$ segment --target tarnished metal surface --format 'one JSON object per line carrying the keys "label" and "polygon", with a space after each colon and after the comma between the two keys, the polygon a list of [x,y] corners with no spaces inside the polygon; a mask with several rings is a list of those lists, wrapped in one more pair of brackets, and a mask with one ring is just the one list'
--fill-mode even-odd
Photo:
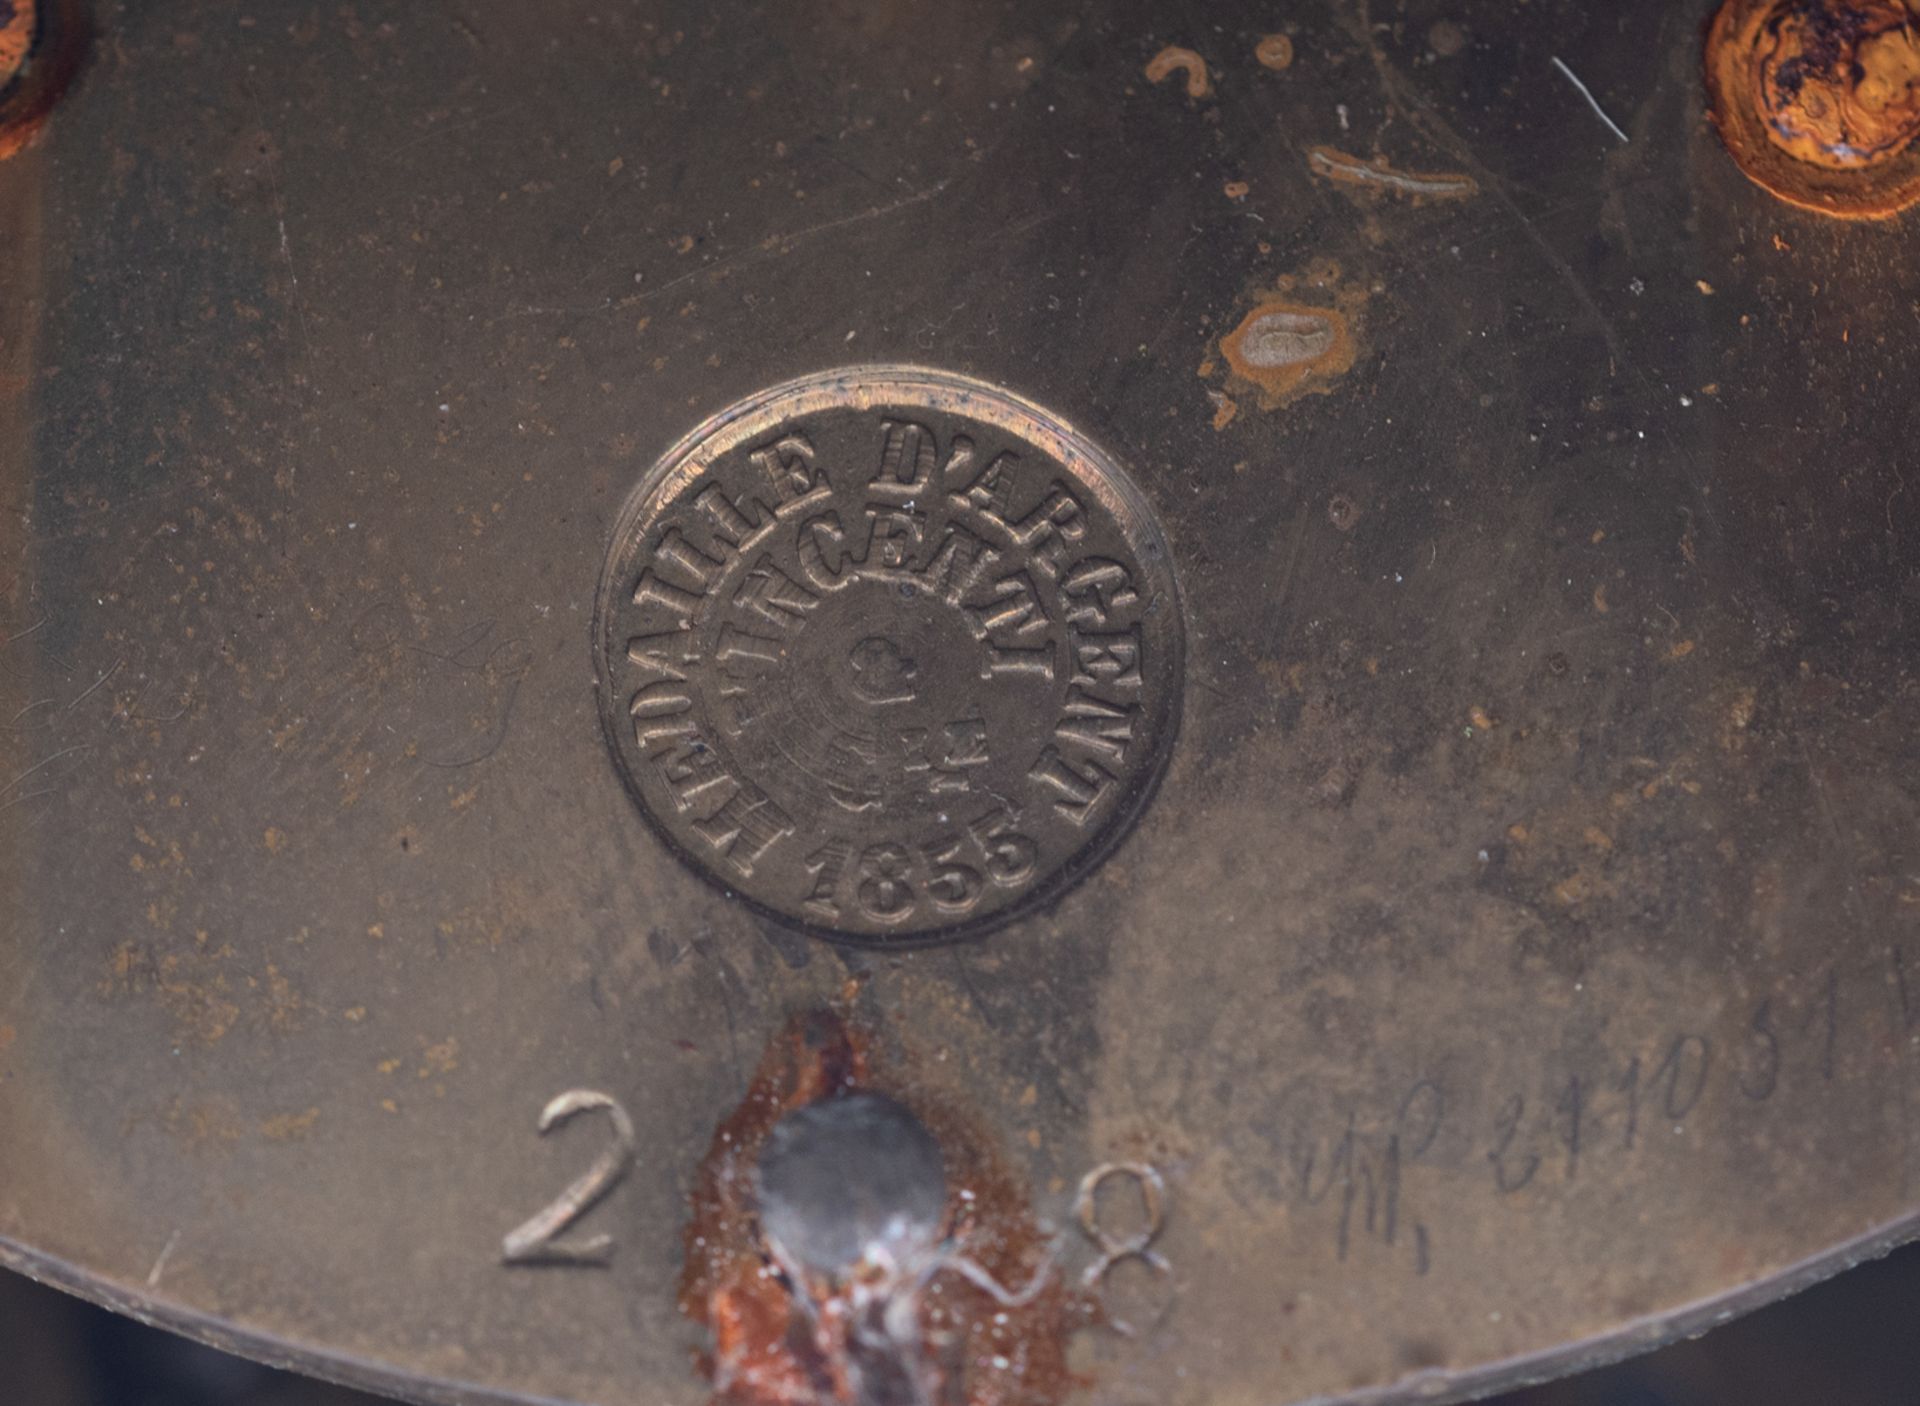
{"label": "tarnished metal surface", "polygon": [[[1908,217],[1862,224],[1795,209],[1744,177],[1706,119],[1703,4],[1208,5],[507,3],[251,6],[186,1],[99,9],[87,66],[0,176],[0,1257],[112,1304],[252,1352],[425,1401],[702,1402],[704,1331],[679,1305],[691,1191],[770,1043],[802,1011],[843,1010],[910,1106],[951,1108],[1069,1244],[1059,1272],[1075,1284],[1144,1232],[1152,1256],[1116,1266],[1109,1311],[1059,1329],[1087,1399],[1121,1405],[1445,1398],[1646,1345],[1775,1295],[1916,1232],[1920,1007],[1920,489],[1909,489],[1920,288]],[[1163,778],[1098,868],[992,931],[899,953],[832,945],[703,878],[636,811],[603,731],[595,603],[627,501],[660,457],[719,412],[789,381],[880,365],[971,378],[1039,408],[1126,477],[1166,546],[1185,640]],[[556,1243],[613,1242],[608,1266],[503,1263],[500,1246],[604,1155],[624,1172]],[[1163,1219],[1078,1225],[1076,1190],[1104,1165],[1151,1169]],[[565,1091],[632,1117],[630,1167],[597,1113],[538,1134],[539,1112]],[[1059,741],[1026,701],[1005,709],[1021,748]]]}

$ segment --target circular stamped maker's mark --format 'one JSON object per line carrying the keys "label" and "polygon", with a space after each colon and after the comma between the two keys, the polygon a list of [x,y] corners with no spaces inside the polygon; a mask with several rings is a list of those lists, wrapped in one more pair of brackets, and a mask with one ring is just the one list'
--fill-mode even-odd
{"label": "circular stamped maker's mark", "polygon": [[683,857],[725,888],[784,921],[840,939],[888,944],[952,936],[1000,923],[1084,875],[1118,839],[1148,799],[1177,729],[1183,628],[1168,552],[1142,496],[1107,455],[1045,410],[978,381],[916,367],[860,366],[788,382],[728,408],[681,441],[641,482],[621,514],[601,588],[596,623],[601,710],[614,755],[639,806]]}

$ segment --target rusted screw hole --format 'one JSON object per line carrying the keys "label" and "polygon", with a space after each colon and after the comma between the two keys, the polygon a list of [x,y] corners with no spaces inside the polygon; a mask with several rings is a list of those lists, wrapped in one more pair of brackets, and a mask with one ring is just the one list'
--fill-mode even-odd
{"label": "rusted screw hole", "polygon": [[1881,163],[1905,148],[1920,131],[1920,39],[1911,28],[1913,17],[1899,0],[1782,0],[1761,28],[1750,62],[1750,80],[1771,141],[1794,158],[1835,169],[1857,169]]}
{"label": "rusted screw hole", "polygon": [[1920,197],[1920,34],[1906,0],[1726,0],[1709,29],[1705,67],[1715,121],[1730,152],[1753,180],[1792,203],[1842,216],[1880,216],[1894,213]]}

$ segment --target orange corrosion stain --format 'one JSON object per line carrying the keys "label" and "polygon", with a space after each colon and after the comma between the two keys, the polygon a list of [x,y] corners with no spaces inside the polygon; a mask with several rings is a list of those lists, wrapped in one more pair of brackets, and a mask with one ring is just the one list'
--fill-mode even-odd
{"label": "orange corrosion stain", "polygon": [[1920,35],[1914,31],[1915,15],[1902,0],[1726,0],[1708,30],[1706,69],[1713,118],[1725,145],[1749,178],[1792,204],[1843,217],[1867,218],[1891,215],[1920,199]]}
{"label": "orange corrosion stain", "polygon": [[1294,47],[1290,38],[1282,33],[1264,36],[1255,47],[1255,57],[1263,66],[1276,71],[1284,70],[1290,66],[1294,58]]}
{"label": "orange corrosion stain", "polygon": [[9,1024],[0,1024],[0,1052],[12,1046],[17,1037],[14,1027]]}
{"label": "orange corrosion stain", "polygon": [[1168,46],[1155,55],[1144,67],[1144,76],[1157,85],[1176,71],[1184,71],[1186,78],[1186,90],[1189,97],[1198,99],[1207,97],[1211,90],[1208,67],[1204,58],[1191,49],[1175,46]]}
{"label": "orange corrosion stain", "polygon": [[1242,199],[1249,193],[1250,187],[1246,181],[1229,181],[1223,187],[1223,193],[1230,199]]}
{"label": "orange corrosion stain", "polygon": [[1272,300],[1255,307],[1221,343],[1221,351],[1234,374],[1263,390],[1269,407],[1296,390],[1334,379],[1351,368],[1356,350],[1346,317],[1332,309]]}
{"label": "orange corrosion stain", "polygon": [[37,0],[13,0],[12,4],[0,4],[0,85],[10,82],[19,74],[31,49],[38,26]]}
{"label": "orange corrosion stain", "polygon": [[0,159],[9,158],[33,142],[77,68],[86,37],[81,9],[71,0],[0,0]]}
{"label": "orange corrosion stain", "polygon": [[[715,1384],[714,1406],[856,1406],[843,1364],[822,1352],[801,1308],[761,1240],[754,1201],[754,1172],[765,1138],[785,1113],[828,1097],[863,1089],[886,1094],[912,1109],[940,1143],[949,1181],[948,1232],[1000,1284],[1025,1284],[1045,1259],[1050,1241],[1037,1223],[1021,1185],[983,1135],[951,1103],[907,1085],[875,1066],[869,1035],[832,1010],[797,1015],[771,1040],[741,1104],[720,1123],[696,1177],[679,1289],[680,1310],[709,1332],[710,1347],[701,1364]],[[929,1284],[921,1305],[925,1341],[953,1345],[942,1360],[951,1374],[941,1399],[962,1406],[1054,1406],[1081,1382],[1066,1366],[1067,1335],[1085,1316],[1085,1307],[1057,1275],[1028,1304],[1005,1308],[969,1282],[947,1273]]]}

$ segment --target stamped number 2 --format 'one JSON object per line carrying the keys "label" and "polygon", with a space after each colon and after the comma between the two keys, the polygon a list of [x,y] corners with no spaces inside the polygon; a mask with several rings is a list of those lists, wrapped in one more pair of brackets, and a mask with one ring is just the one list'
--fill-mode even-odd
{"label": "stamped number 2", "polygon": [[613,1128],[614,1142],[601,1152],[589,1169],[547,1206],[503,1237],[502,1258],[508,1265],[546,1263],[606,1265],[614,1252],[612,1238],[604,1234],[569,1243],[558,1238],[613,1188],[631,1168],[635,1158],[635,1129],[626,1111],[610,1095],[590,1090],[571,1090],[554,1097],[542,1110],[537,1127],[543,1135],[583,1112],[605,1109]]}

